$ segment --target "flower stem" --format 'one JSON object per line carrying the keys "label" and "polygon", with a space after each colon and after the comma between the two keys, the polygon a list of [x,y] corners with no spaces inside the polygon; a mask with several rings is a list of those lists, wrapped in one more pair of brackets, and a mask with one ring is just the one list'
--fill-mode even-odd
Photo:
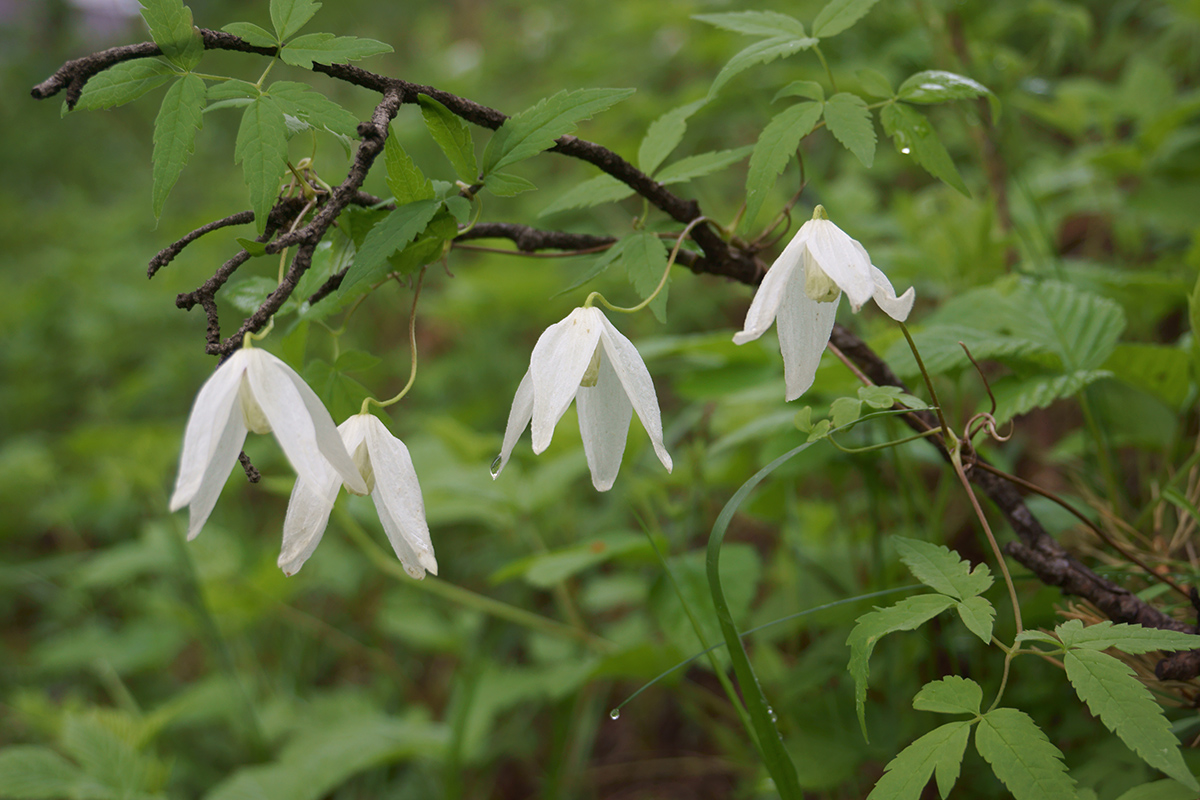
{"label": "flower stem", "polygon": [[414,384],[418,365],[418,355],[415,336],[415,323],[417,306],[420,295],[425,268],[422,269],[417,278],[410,315],[409,326],[409,336],[411,359],[410,375],[406,384],[398,394],[385,401],[380,401],[370,397],[364,399],[360,413],[367,413],[369,406],[372,402],[381,408],[385,408],[396,403],[404,397]]}
{"label": "flower stem", "polygon": [[660,280],[653,292],[640,303],[632,307],[620,307],[612,304],[598,292],[590,293],[583,304],[585,308],[590,307],[597,301],[612,311],[623,313],[633,313],[641,310],[646,307],[655,299],[665,286],[671,270],[683,242],[691,231],[699,224],[708,220],[705,216],[700,216],[690,222],[678,236],[671,252]]}

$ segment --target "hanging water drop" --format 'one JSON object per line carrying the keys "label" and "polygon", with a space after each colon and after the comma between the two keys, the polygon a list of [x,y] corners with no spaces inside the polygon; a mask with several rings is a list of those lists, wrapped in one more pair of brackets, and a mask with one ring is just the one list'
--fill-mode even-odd
{"label": "hanging water drop", "polygon": [[902,147],[900,151],[901,153],[906,155],[910,154],[910,148],[908,147]]}
{"label": "hanging water drop", "polygon": [[495,479],[499,473],[501,467],[502,457],[501,455],[497,455],[490,466],[490,474],[493,479]]}
{"label": "hanging water drop", "polygon": [[777,715],[773,708],[773,707],[768,706],[767,709],[772,722],[777,722]]}
{"label": "hanging water drop", "polygon": [[620,708],[613,708],[609,713],[610,718],[615,721],[619,719],[620,715]]}

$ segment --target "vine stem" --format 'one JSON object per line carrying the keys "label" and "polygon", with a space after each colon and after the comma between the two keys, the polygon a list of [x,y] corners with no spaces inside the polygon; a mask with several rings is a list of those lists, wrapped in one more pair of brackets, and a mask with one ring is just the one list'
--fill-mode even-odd
{"label": "vine stem", "polygon": [[683,242],[691,231],[700,224],[709,220],[705,216],[700,216],[690,221],[678,236],[666,264],[659,282],[653,292],[641,302],[634,306],[626,308],[613,305],[599,292],[593,292],[589,294],[584,303],[584,307],[589,307],[597,300],[610,310],[623,313],[634,313],[648,306],[658,295],[666,285],[671,269],[675,262]]}
{"label": "vine stem", "polygon": [[421,291],[425,268],[423,267],[417,278],[409,320],[409,338],[411,359],[410,374],[407,382],[398,394],[385,401],[380,401],[370,397],[364,399],[360,413],[367,413],[370,404],[374,403],[381,408],[385,408],[398,402],[406,395],[414,384],[418,365],[418,354],[415,335],[415,325],[417,306]]}

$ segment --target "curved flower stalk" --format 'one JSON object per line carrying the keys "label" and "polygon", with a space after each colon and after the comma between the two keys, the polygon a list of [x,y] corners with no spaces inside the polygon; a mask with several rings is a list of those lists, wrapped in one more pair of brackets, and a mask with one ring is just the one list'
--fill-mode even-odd
{"label": "curved flower stalk", "polygon": [[767,272],[757,291],[746,316],[743,330],[733,337],[734,343],[740,345],[758,338],[776,321],[785,374],[786,400],[794,400],[811,387],[822,354],[830,338],[840,297],[845,293],[855,314],[869,298],[892,318],[902,323],[910,313],[915,297],[912,287],[899,297],[883,272],[872,265],[866,249],[829,220],[823,207],[817,205],[812,219],[804,224]]}
{"label": "curved flower stalk", "polygon": [[[438,569],[427,524],[421,491],[413,464],[406,446],[389,432],[381,420],[369,413],[364,412],[348,418],[337,430],[347,450],[352,453],[357,476],[367,485],[386,535],[408,574],[417,579],[423,578],[427,570],[436,576]],[[343,479],[342,474],[327,467],[318,480],[314,481],[304,476],[297,478],[285,517],[282,547],[278,565],[289,577],[299,571],[320,542]]]}
{"label": "curved flower stalk", "polygon": [[533,452],[540,454],[550,443],[554,428],[574,399],[576,403],[584,450],[594,486],[598,491],[610,490],[618,473],[633,412],[637,413],[663,466],[670,472],[673,464],[664,446],[660,410],[651,377],[636,347],[609,322],[598,308],[587,306],[574,309],[566,318],[545,330],[532,351],[530,366],[516,392],[506,428],[502,449],[491,475],[495,479],[504,468],[519,437],[532,424]]}
{"label": "curved flower stalk", "polygon": [[342,477],[351,491],[366,494],[368,490],[323,404],[301,377],[281,360],[260,348],[242,347],[221,364],[199,391],[187,423],[177,482],[169,504],[171,512],[189,506],[188,540],[195,538],[207,520],[244,443],[248,431],[273,434],[299,476],[314,481],[332,470]]}

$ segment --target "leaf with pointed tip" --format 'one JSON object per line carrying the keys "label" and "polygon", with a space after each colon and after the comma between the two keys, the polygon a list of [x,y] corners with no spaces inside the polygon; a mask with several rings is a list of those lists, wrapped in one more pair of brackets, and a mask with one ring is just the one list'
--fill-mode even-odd
{"label": "leaf with pointed tip", "polygon": [[991,766],[994,772],[1017,800],[1073,800],[1077,797],[1074,780],[1068,775],[1062,760],[1062,754],[1028,715],[1015,709],[999,708],[989,712],[979,721],[975,736],[976,749]]}
{"label": "leaf with pointed tip", "polygon": [[242,164],[245,182],[248,186],[257,229],[260,233],[264,230],[269,213],[278,195],[280,179],[287,167],[287,147],[288,129],[281,106],[273,97],[261,96],[246,106],[238,131],[235,147],[235,161]]}
{"label": "leaf with pointed tip", "polygon": [[483,186],[494,195],[504,197],[511,197],[523,192],[537,189],[536,185],[524,178],[510,173],[492,172],[485,180]]}
{"label": "leaf with pointed tip", "polygon": [[804,36],[784,35],[761,40],[740,51],[731,58],[718,74],[707,94],[711,98],[733,77],[752,66],[769,62],[781,57],[791,56],[816,44],[818,39]]}
{"label": "leaf with pointed tip", "polygon": [[1035,630],[1026,630],[1016,635],[1015,641],[1019,643],[1027,641],[1035,641],[1053,645],[1057,647],[1060,646],[1060,642],[1051,635],[1043,631]]}
{"label": "leaf with pointed tip", "polygon": [[782,98],[796,96],[804,97],[815,101],[819,104],[824,104],[825,94],[823,86],[815,81],[798,80],[790,83],[778,91],[772,100],[772,104]]}
{"label": "leaf with pointed tip", "polygon": [[895,536],[892,540],[902,561],[919,581],[939,592],[961,600],[979,595],[994,583],[986,564],[980,563],[972,571],[971,564],[944,546],[905,537]]}
{"label": "leaf with pointed tip", "polygon": [[607,174],[602,174],[581,183],[558,198],[540,212],[539,216],[544,216],[575,208],[588,208],[608,202],[619,201],[633,194],[634,190],[623,182]]}
{"label": "leaf with pointed tip", "polygon": [[[623,249],[622,257],[630,280],[639,298],[644,299],[650,296],[661,280],[666,269],[668,254],[665,244],[653,233],[643,230],[629,236]],[[649,306],[658,322],[666,322],[665,310],[670,282],[669,277],[662,289]]]}
{"label": "leaf with pointed tip", "polygon": [[578,122],[592,117],[633,94],[634,89],[582,89],[569,92],[564,90],[509,118],[495,133],[486,146],[483,158],[483,171],[485,175],[553,147],[558,138],[575,130]]}
{"label": "leaf with pointed tip", "polygon": [[881,113],[881,120],[886,134],[892,138],[897,149],[901,154],[909,155],[929,173],[966,196],[970,194],[951,158],[924,114],[906,105],[894,103],[884,107]]}
{"label": "leaf with pointed tip", "polygon": [[639,168],[647,174],[652,175],[683,138],[687,128],[687,119],[708,102],[708,97],[693,102],[666,112],[650,125],[639,147],[638,158]]}
{"label": "leaf with pointed tip", "polygon": [[1111,656],[1093,649],[1077,648],[1068,651],[1063,658],[1066,675],[1079,696],[1096,716],[1128,746],[1150,765],[1194,790],[1200,790],[1200,786],[1185,764],[1179,748],[1179,739],[1172,733],[1170,723],[1148,688],[1137,679],[1132,668]]}
{"label": "leaf with pointed tip", "polygon": [[109,796],[106,788],[74,764],[50,748],[33,745],[13,745],[0,749],[0,797],[34,800],[41,799]]}
{"label": "leaf with pointed tip", "polygon": [[1000,109],[999,101],[991,90],[974,80],[951,72],[936,70],[917,72],[904,81],[899,88],[896,95],[898,99],[911,103],[926,104],[937,104],[959,99],[969,99],[983,96],[987,98],[991,107],[993,119],[999,118]]}
{"label": "leaf with pointed tip", "polygon": [[580,276],[569,285],[553,295],[552,299],[567,293],[587,283],[605,271],[623,255],[624,249],[634,234],[633,234],[616,242],[600,255],[592,265]]}
{"label": "leaf with pointed tip", "polygon": [[804,102],[792,106],[774,117],[763,130],[751,154],[746,181],[746,211],[742,219],[747,226],[752,225],[768,194],[789,161],[795,154],[801,140],[810,133],[822,115],[822,104],[818,102]]}
{"label": "leaf with pointed tip", "polygon": [[159,217],[167,197],[193,152],[196,135],[203,123],[203,112],[206,100],[206,85],[198,76],[189,74],[174,83],[168,90],[156,119],[153,140],[153,206],[155,217]]}
{"label": "leaf with pointed tip", "polygon": [[316,13],[321,8],[322,4],[313,0],[270,0],[269,8],[271,20],[280,41],[285,41],[302,28]]}
{"label": "leaf with pointed tip", "polygon": [[194,26],[191,10],[179,0],[140,0],[142,7],[141,15],[149,28],[152,38],[162,51],[164,56],[185,71],[191,71],[199,62],[203,54],[204,46],[200,33]]}
{"label": "leaf with pointed tip", "polygon": [[885,772],[868,796],[867,800],[918,800],[936,769],[939,791],[944,798],[956,782],[958,778],[972,723],[968,721],[958,721],[945,724],[917,739],[893,758],[885,768]]}
{"label": "leaf with pointed tip", "polygon": [[768,11],[745,11],[721,13],[692,15],[693,19],[733,32],[762,37],[774,37],[788,34],[798,37],[806,37],[806,32],[803,23],[789,16],[780,13]]}
{"label": "leaf with pointed tip", "polygon": [[283,46],[280,50],[279,56],[285,63],[311,70],[314,63],[329,65],[346,63],[376,55],[394,51],[391,46],[376,40],[351,36],[336,37],[328,33],[315,33],[297,37]]}
{"label": "leaf with pointed tip", "polygon": [[432,185],[402,146],[396,133],[394,126],[391,126],[385,145],[384,154],[387,173],[387,184],[399,206],[422,200],[435,198],[435,192]]}
{"label": "leaf with pointed tip", "polygon": [[1063,645],[1069,648],[1084,648],[1101,650],[1113,647],[1131,654],[1139,654],[1158,650],[1171,651],[1194,649],[1200,648],[1200,636],[1183,632],[1152,628],[1127,623],[1115,624],[1108,620],[1085,627],[1080,620],[1069,620],[1056,627],[1055,631]]}
{"label": "leaf with pointed tip", "polygon": [[747,146],[739,148],[704,153],[684,158],[665,167],[656,174],[655,179],[665,185],[681,183],[716,172],[742,160],[752,152],[754,146]]}
{"label": "leaf with pointed tip", "polygon": [[437,199],[425,199],[397,207],[368,232],[340,287],[340,292],[344,293],[360,282],[372,282],[388,272],[388,258],[404,248],[426,228],[442,204]]}
{"label": "leaf with pointed tip", "polygon": [[969,630],[981,639],[985,643],[991,643],[994,620],[996,612],[993,606],[987,599],[978,596],[969,598],[958,603],[956,607],[960,618]]}
{"label": "leaf with pointed tip", "polygon": [[304,83],[288,81],[278,81],[269,87],[268,94],[279,101],[285,113],[304,119],[315,128],[323,128],[332,133],[346,137],[353,137],[357,135],[358,118],[352,113]]}
{"label": "leaf with pointed tip", "polygon": [[831,0],[818,14],[813,23],[813,35],[822,39],[829,38],[847,29],[856,23],[869,12],[878,0]]}
{"label": "leaf with pointed tip", "polygon": [[167,82],[177,73],[159,59],[142,58],[116,64],[88,80],[74,108],[82,110],[98,110],[119,106],[132,101]]}
{"label": "leaf with pointed tip", "polygon": [[872,166],[876,144],[876,136],[871,114],[865,101],[859,96],[843,92],[834,95],[825,102],[824,113],[826,124],[833,136],[848,149],[857,156],[864,166],[868,167]]}
{"label": "leaf with pointed tip", "polygon": [[210,104],[215,102],[236,99],[253,99],[259,97],[262,93],[259,87],[246,81],[235,79],[232,79],[216,83],[208,87],[207,98]]}
{"label": "leaf with pointed tip", "polygon": [[882,73],[870,68],[857,69],[856,74],[865,92],[871,96],[888,99],[895,95],[890,82]]}
{"label": "leaf with pointed tip", "polygon": [[1115,800],[1195,800],[1196,796],[1195,791],[1171,779],[1162,779],[1134,787],[1121,795]]}
{"label": "leaf with pointed tip", "polygon": [[426,126],[430,134],[451,163],[460,180],[472,185],[478,178],[478,170],[473,139],[466,123],[447,109],[443,104],[428,95],[420,94],[418,100]]}
{"label": "leaf with pointed tip", "polygon": [[914,698],[913,709],[948,714],[979,714],[982,700],[982,689],[975,681],[957,676],[949,676],[924,685]]}
{"label": "leaf with pointed tip", "polygon": [[252,46],[263,47],[277,47],[279,42],[275,35],[257,25],[246,22],[235,22],[223,26],[221,30],[239,37]]}

